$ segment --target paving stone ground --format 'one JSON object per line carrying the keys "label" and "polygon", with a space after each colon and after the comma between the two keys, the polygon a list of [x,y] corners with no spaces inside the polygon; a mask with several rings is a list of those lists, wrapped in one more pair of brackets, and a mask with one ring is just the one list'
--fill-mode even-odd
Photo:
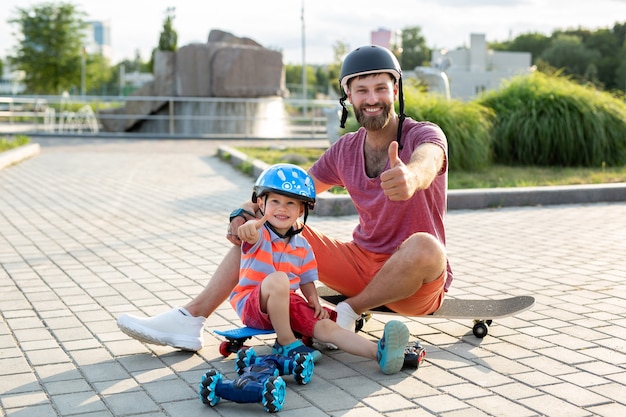
{"label": "paving stone ground", "polygon": [[[119,332],[115,320],[120,313],[155,314],[185,303],[202,289],[230,245],[225,238],[227,214],[249,196],[253,181],[214,157],[218,143],[213,141],[40,139],[41,154],[0,171],[0,416],[136,416],[147,417],[242,416],[263,414],[260,404],[238,404],[223,400],[214,409],[201,404],[196,391],[201,377],[210,367],[234,377],[233,358],[224,359],[217,350],[221,340],[211,331],[240,325],[228,303],[209,318],[204,335],[206,346],[196,354],[140,343]],[[281,416],[567,416],[625,416],[626,408],[626,202],[597,204],[452,211],[447,216],[449,254],[456,277],[448,297],[495,298],[528,294],[536,296],[536,306],[518,316],[495,321],[484,340],[472,336],[471,321],[400,317],[411,329],[411,340],[420,340],[428,352],[421,368],[389,376],[381,373],[375,363],[337,351],[325,351],[310,385],[299,386],[288,376],[286,404]],[[349,239],[357,217],[310,217],[310,223],[338,237]],[[397,317],[377,315],[365,325],[366,337],[378,338],[386,321]],[[273,340],[270,336],[252,340],[262,354]]]}

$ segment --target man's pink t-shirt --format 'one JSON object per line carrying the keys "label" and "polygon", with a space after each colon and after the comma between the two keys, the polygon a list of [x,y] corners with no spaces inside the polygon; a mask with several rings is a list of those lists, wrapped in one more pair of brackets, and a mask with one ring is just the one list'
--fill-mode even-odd
{"label": "man's pink t-shirt", "polygon": [[[359,215],[359,222],[353,233],[353,241],[362,248],[373,253],[392,254],[412,234],[418,232],[426,232],[434,236],[445,246],[446,241],[444,223],[447,204],[447,174],[448,162],[447,140],[444,133],[437,125],[427,122],[417,122],[409,118],[404,121],[401,142],[403,149],[399,151],[399,157],[404,163],[408,163],[414,150],[421,144],[432,143],[442,148],[445,156],[444,165],[429,188],[417,192],[408,201],[391,201],[382,193],[380,177],[369,178],[365,172],[364,145],[366,130],[362,128],[355,132],[346,134],[330,147],[310,169],[310,173],[322,183],[345,187],[352,199]],[[447,290],[452,280],[452,273],[448,262],[448,274],[445,287]],[[384,169],[389,169],[389,161]]]}

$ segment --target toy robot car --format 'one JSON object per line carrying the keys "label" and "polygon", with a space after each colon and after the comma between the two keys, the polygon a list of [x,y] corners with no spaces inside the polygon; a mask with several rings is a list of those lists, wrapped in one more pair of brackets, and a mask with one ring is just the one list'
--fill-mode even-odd
{"label": "toy robot car", "polygon": [[307,384],[312,379],[314,363],[311,356],[298,354],[293,358],[276,355],[265,355],[257,356],[253,348],[243,348],[237,353],[238,357],[235,363],[235,368],[239,376],[236,380],[225,380],[223,376],[219,371],[212,369],[206,372],[201,381],[199,395],[203,403],[213,407],[223,398],[240,403],[250,403],[261,402],[265,411],[272,413],[280,411],[284,404],[286,392],[286,385],[281,376],[293,374],[296,381],[300,384]]}

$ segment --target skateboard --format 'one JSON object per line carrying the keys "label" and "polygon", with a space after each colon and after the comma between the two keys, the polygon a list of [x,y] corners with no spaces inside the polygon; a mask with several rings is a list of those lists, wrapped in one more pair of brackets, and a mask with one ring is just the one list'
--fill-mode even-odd
{"label": "skateboard", "polygon": [[[473,319],[474,323],[472,331],[477,338],[484,338],[488,333],[489,327],[494,319],[509,317],[530,309],[534,305],[535,301],[534,297],[530,296],[517,296],[503,299],[464,299],[446,298],[439,309],[433,313],[422,317],[453,319]],[[327,287],[321,286],[318,289],[319,296],[328,303],[334,306],[338,303],[345,300],[347,297]],[[382,306],[373,309],[369,312],[364,314],[361,320],[356,323],[359,330],[370,317],[372,313],[398,314],[386,307]]]}
{"label": "skateboard", "polygon": [[237,328],[225,330],[213,330],[216,334],[226,338],[226,341],[221,342],[219,346],[219,351],[222,356],[227,357],[232,353],[237,353],[245,344],[247,340],[255,336],[273,334],[274,330],[269,330],[259,329],[245,326]]}

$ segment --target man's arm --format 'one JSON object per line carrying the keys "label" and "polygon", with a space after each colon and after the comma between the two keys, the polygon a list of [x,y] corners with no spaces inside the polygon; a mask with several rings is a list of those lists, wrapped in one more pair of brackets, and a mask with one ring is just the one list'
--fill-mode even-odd
{"label": "man's arm", "polygon": [[433,143],[425,143],[416,148],[412,155],[409,163],[407,166],[420,180],[415,191],[428,188],[442,169],[445,159],[443,150],[437,145]]}
{"label": "man's arm", "polygon": [[318,195],[325,191],[329,190],[332,186],[324,183],[319,180],[313,175],[309,172],[309,174],[313,180],[316,192],[316,195]]}

